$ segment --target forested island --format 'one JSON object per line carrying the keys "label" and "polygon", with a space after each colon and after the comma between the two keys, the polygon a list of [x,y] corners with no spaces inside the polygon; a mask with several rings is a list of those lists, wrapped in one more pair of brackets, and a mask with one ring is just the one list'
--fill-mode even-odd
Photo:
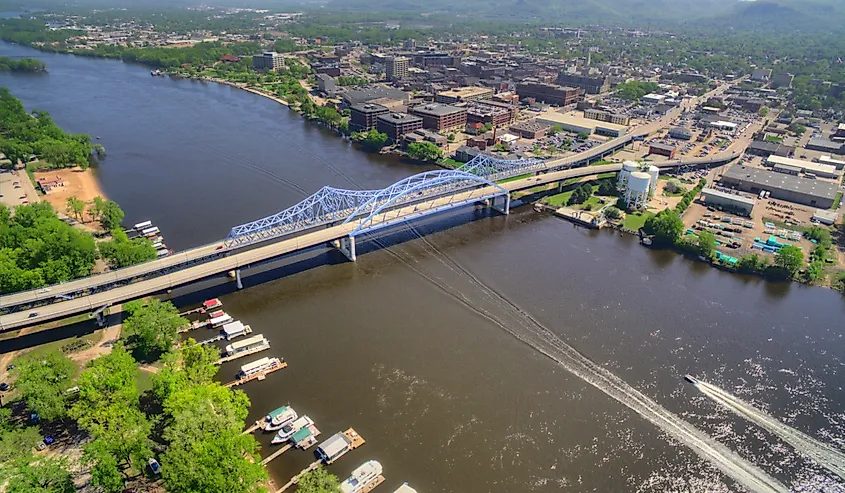
{"label": "forested island", "polygon": [[24,58],[17,60],[6,57],[0,57],[0,72],[28,72],[33,73],[46,72],[47,68],[45,63],[39,60],[31,58]]}

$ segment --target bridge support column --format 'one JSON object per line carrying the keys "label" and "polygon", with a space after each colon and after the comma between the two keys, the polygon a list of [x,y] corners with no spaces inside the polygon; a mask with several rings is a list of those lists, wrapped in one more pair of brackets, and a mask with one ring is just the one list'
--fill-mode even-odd
{"label": "bridge support column", "polygon": [[235,272],[236,280],[236,284],[238,289],[243,289],[243,286],[241,278],[241,270],[236,268]]}
{"label": "bridge support column", "polygon": [[357,258],[356,251],[355,237],[349,236],[347,237],[339,238],[339,248],[340,252],[344,254],[349,260],[355,262]]}
{"label": "bridge support column", "polygon": [[509,194],[501,196],[502,202],[502,207],[496,207],[496,202],[497,198],[491,199],[491,207],[497,210],[505,215],[509,215],[510,205],[510,198]]}

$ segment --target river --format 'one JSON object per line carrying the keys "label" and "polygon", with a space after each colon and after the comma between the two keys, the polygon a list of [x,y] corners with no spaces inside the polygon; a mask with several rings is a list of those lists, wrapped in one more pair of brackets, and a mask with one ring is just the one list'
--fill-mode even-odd
{"label": "river", "polygon": [[[631,236],[583,230],[523,206],[507,217],[465,210],[364,241],[357,263],[348,263],[336,252],[318,249],[247,277],[242,291],[223,281],[209,281],[204,292],[177,291],[174,295],[183,306],[220,294],[228,312],[268,337],[273,348],[262,355],[285,357],[289,368],[243,387],[252,402],[250,421],[287,402],[316,421],[324,437],[353,426],[368,442],[329,468],[342,478],[363,461],[374,458],[384,464],[387,493],[406,480],[420,492],[739,491],[741,486],[723,472],[726,462],[755,464],[754,473],[768,474],[785,485],[817,492],[831,475],[762,428],[741,420],[682,380],[685,373],[696,375],[817,439],[841,447],[845,433],[841,383],[845,302],[835,291],[731,275],[669,253],[644,249]],[[168,244],[179,249],[222,238],[231,226],[281,210],[323,186],[378,188],[423,169],[391,158],[365,154],[272,101],[222,85],[149,76],[149,69],[116,61],[39,53],[19,46],[0,44],[0,56],[34,56],[47,62],[47,75],[0,74],[0,82],[29,107],[47,110],[66,129],[98,136],[109,154],[97,170],[106,194],[124,207],[128,223],[150,219],[160,227]],[[311,452],[290,451],[269,464],[272,475],[281,483],[311,461]],[[701,440],[722,455],[709,461],[666,423],[682,420],[709,435]],[[231,378],[239,365],[236,361],[222,366],[221,378]],[[259,436],[267,456],[270,436]]]}

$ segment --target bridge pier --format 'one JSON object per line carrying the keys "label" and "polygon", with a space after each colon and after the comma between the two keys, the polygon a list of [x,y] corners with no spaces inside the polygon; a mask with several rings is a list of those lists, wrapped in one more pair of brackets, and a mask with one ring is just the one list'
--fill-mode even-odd
{"label": "bridge pier", "polygon": [[343,237],[338,240],[338,249],[351,261],[355,262],[357,258],[356,251],[355,237],[347,236],[348,237]]}
{"label": "bridge pier", "polygon": [[501,207],[497,207],[496,204],[497,197],[490,199],[490,206],[505,215],[509,215],[510,207],[510,194],[506,194],[502,196],[503,203]]}
{"label": "bridge pier", "polygon": [[236,269],[235,272],[236,284],[238,289],[243,289],[243,286],[241,278],[241,269]]}

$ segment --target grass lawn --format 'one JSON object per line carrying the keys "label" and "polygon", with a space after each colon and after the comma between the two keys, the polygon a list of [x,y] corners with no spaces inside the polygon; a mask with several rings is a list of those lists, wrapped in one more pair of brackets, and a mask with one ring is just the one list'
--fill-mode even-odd
{"label": "grass lawn", "polygon": [[[70,350],[64,354],[68,355],[88,348],[95,344],[101,339],[102,335],[100,331],[99,331],[79,337],[72,337],[42,344],[24,353],[21,357],[27,357],[45,355],[54,351],[61,351],[63,347],[72,343],[79,341],[79,345],[74,345],[74,350]],[[89,344],[82,344],[83,342]]]}
{"label": "grass lawn", "polygon": [[766,142],[775,143],[782,143],[783,139],[780,137],[775,136],[771,135],[767,135],[764,139]]}
{"label": "grass lawn", "polygon": [[523,179],[532,176],[531,172],[524,174],[496,181],[497,184],[500,184],[514,181]]}
{"label": "grass lawn", "polygon": [[626,229],[632,230],[636,231],[643,227],[647,219],[654,214],[650,212],[644,213],[635,213],[627,214],[622,224]]}
{"label": "grass lawn", "polygon": [[137,375],[135,381],[139,393],[143,393],[148,390],[152,389],[153,385],[152,381],[153,373],[146,371],[140,370]]}
{"label": "grass lawn", "polygon": [[597,208],[601,203],[600,197],[594,195],[589,198],[585,203],[575,206],[575,208],[586,210],[587,207],[590,206],[590,210],[596,210]]}
{"label": "grass lawn", "polygon": [[763,222],[769,222],[774,223],[776,227],[786,229],[797,231],[804,233],[809,228],[804,226],[796,225],[789,225],[782,221],[769,217],[763,217]]}
{"label": "grass lawn", "polygon": [[611,164],[615,164],[611,161],[607,160],[600,160],[590,164],[589,166],[597,166]]}
{"label": "grass lawn", "polygon": [[830,210],[834,210],[838,209],[839,206],[842,198],[842,192],[837,192],[834,202],[830,209]]}
{"label": "grass lawn", "polygon": [[616,178],[617,174],[616,172],[606,172],[608,173],[603,173],[596,175],[597,179],[601,179]]}
{"label": "grass lawn", "polygon": [[[550,196],[545,201],[550,205],[557,207],[565,206],[573,193],[575,189]],[[595,204],[599,202],[599,197],[591,196],[586,203]],[[598,185],[592,185],[593,193],[597,192]]]}
{"label": "grass lawn", "polygon": [[455,169],[465,164],[465,163],[456,160],[451,158],[444,158],[438,162],[440,165],[450,169]]}

